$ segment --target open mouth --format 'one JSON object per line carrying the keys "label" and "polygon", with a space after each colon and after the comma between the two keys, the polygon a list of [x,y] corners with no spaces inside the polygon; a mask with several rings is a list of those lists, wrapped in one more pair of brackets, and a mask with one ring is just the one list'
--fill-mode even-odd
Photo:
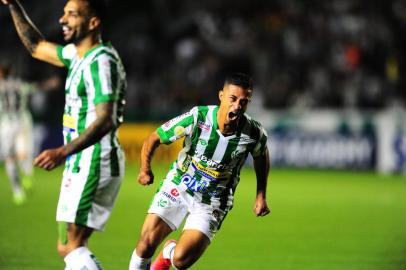
{"label": "open mouth", "polygon": [[237,112],[229,112],[228,115],[228,117],[230,121],[234,121],[237,120],[240,114]]}
{"label": "open mouth", "polygon": [[65,25],[62,26],[63,35],[65,35],[65,36],[70,34],[72,31],[73,30],[69,27]]}

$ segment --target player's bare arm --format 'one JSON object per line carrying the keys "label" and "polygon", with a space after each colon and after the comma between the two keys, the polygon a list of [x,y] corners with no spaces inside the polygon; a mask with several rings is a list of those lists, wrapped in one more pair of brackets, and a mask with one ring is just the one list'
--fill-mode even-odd
{"label": "player's bare arm", "polygon": [[256,173],[257,183],[257,191],[255,204],[254,209],[254,213],[258,216],[264,216],[270,213],[270,210],[267,203],[266,198],[267,181],[269,172],[270,164],[269,153],[267,148],[264,154],[254,159],[254,168]]}
{"label": "player's bare arm", "polygon": [[149,185],[153,183],[154,177],[151,167],[152,158],[155,151],[159,146],[162,143],[157,133],[153,132],[144,142],[141,151],[141,163],[140,170],[138,178],[138,182],[143,185]]}
{"label": "player's bare arm", "polygon": [[67,156],[78,152],[100,141],[105,135],[116,127],[116,122],[114,118],[114,104],[110,102],[100,103],[96,105],[96,114],[97,116],[94,122],[82,133],[75,139],[65,145],[58,148],[43,151],[34,161],[34,165],[47,170],[51,170],[62,164]]}
{"label": "player's bare arm", "polygon": [[1,0],[3,4],[8,5],[15,27],[20,38],[22,42],[27,49],[34,58],[47,62],[54,65],[62,67],[63,63],[58,58],[56,49],[57,45],[52,43],[45,40],[43,36],[27,15],[24,9],[18,0]]}

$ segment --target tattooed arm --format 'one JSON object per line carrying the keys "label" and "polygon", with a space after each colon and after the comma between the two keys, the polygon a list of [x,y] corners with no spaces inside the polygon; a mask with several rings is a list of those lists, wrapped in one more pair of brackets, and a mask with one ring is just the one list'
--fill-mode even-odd
{"label": "tattooed arm", "polygon": [[57,66],[63,66],[63,64],[58,58],[56,49],[57,45],[53,43],[46,41],[40,32],[32,22],[26,13],[24,9],[18,0],[0,0],[6,5],[8,5],[15,27],[20,38],[22,42],[27,49],[34,58],[50,63]]}
{"label": "tattooed arm", "polygon": [[108,102],[104,103],[100,103],[96,105],[96,114],[97,116],[94,122],[88,126],[88,128],[75,139],[63,146],[53,149],[43,151],[34,161],[34,165],[47,170],[51,170],[62,164],[67,156],[78,152],[100,141],[105,135],[116,127],[116,121],[114,117],[115,104],[112,102]]}

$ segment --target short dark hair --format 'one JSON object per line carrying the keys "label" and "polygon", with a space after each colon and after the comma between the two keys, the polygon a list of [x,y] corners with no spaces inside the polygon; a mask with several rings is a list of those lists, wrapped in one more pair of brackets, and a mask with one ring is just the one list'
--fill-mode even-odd
{"label": "short dark hair", "polygon": [[224,85],[226,85],[230,84],[238,86],[246,90],[253,90],[253,80],[249,75],[242,73],[238,72],[236,73],[231,73],[226,76],[225,80]]}
{"label": "short dark hair", "polygon": [[105,1],[103,0],[81,0],[87,2],[91,13],[100,19],[102,25],[103,23],[103,26],[106,22],[107,18],[107,5]]}

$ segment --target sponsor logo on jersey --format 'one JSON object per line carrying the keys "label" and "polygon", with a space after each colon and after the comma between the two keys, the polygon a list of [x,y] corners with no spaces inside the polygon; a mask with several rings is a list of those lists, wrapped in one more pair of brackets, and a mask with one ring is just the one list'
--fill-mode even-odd
{"label": "sponsor logo on jersey", "polygon": [[178,126],[174,128],[174,133],[176,137],[176,138],[180,138],[184,136],[186,132],[186,129],[182,126]]}
{"label": "sponsor logo on jersey", "polygon": [[162,129],[165,131],[167,131],[175,124],[192,114],[189,113],[191,112],[187,112],[168,121],[162,125]]}
{"label": "sponsor logo on jersey", "polygon": [[193,160],[192,163],[192,167],[196,172],[212,181],[217,181],[219,180],[228,178],[229,174],[228,172],[221,172],[211,169],[205,167],[201,164]]}
{"label": "sponsor logo on jersey", "polygon": [[178,197],[179,195],[179,191],[175,188],[173,189],[172,189],[170,193],[171,193],[171,195],[175,196],[173,197]]}
{"label": "sponsor logo on jersey", "polygon": [[73,117],[67,114],[64,114],[63,117],[63,129],[67,132],[75,132],[76,130],[76,119]]}
{"label": "sponsor logo on jersey", "polygon": [[204,190],[208,185],[208,182],[201,180],[194,176],[192,176],[186,173],[187,174],[184,174],[181,180],[185,184],[188,189],[194,192],[200,192]]}
{"label": "sponsor logo on jersey", "polygon": [[158,207],[160,207],[164,208],[168,206],[168,201],[163,199],[160,199],[157,204],[158,204]]}
{"label": "sponsor logo on jersey", "polygon": [[162,191],[162,194],[171,201],[174,202],[178,201],[177,200],[176,198],[167,192],[166,191]]}
{"label": "sponsor logo on jersey", "polygon": [[230,170],[236,165],[234,164],[222,164],[214,160],[208,158],[202,154],[199,153],[197,148],[195,151],[194,157],[198,159],[199,159],[207,164],[207,167],[209,167],[220,170]]}
{"label": "sponsor logo on jersey", "polygon": [[203,121],[199,120],[198,123],[198,127],[203,130],[208,131],[210,130],[211,126],[212,125],[208,124]]}

